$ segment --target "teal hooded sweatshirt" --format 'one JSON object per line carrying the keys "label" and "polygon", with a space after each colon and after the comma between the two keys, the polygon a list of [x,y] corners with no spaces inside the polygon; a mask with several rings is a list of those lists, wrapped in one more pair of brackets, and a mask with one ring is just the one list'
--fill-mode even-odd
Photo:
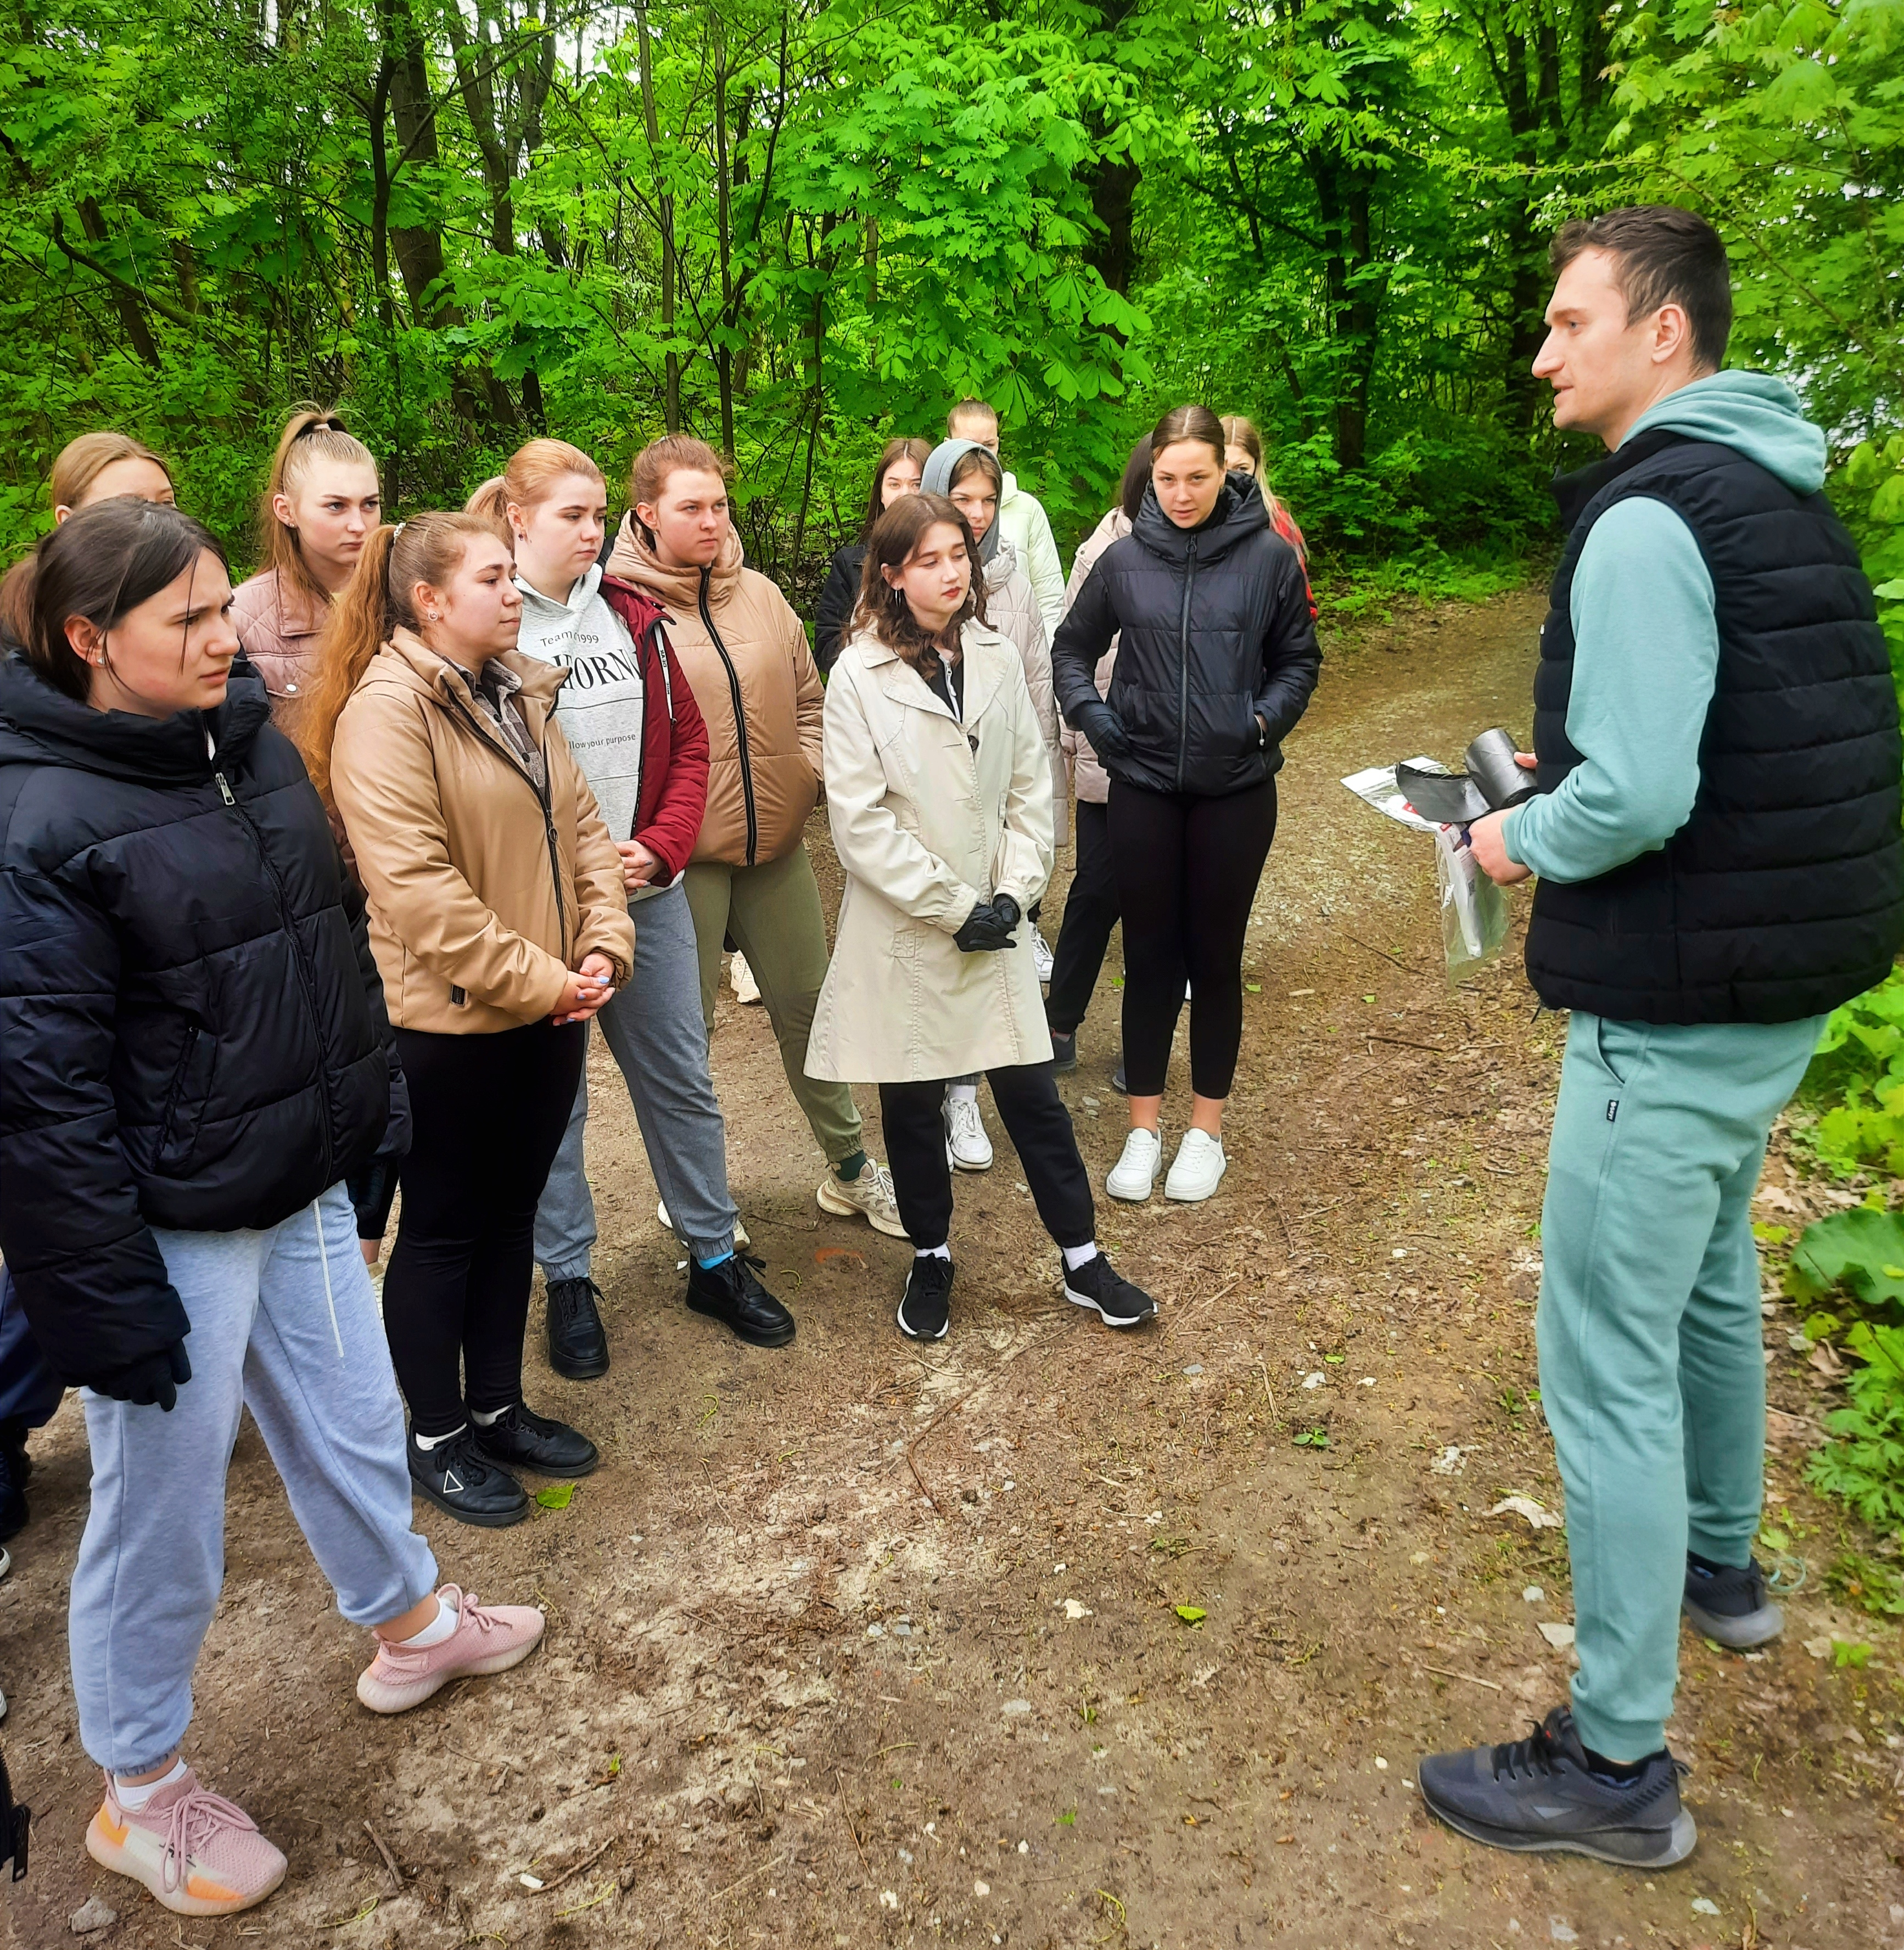
{"label": "teal hooded sweatshirt", "polygon": [[[1503,835],[1510,857],[1538,875],[1564,883],[1592,879],[1665,844],[1690,818],[1700,783],[1698,750],[1715,683],[1719,649],[1712,584],[1694,537],[1681,516],[1659,499],[1637,495],[1616,503],[1596,522],[1577,564],[1570,591],[1570,615],[1576,646],[1566,730],[1581,761],[1555,791],[1532,800],[1507,816]],[[1633,424],[1622,444],[1659,428],[1735,448],[1801,494],[1816,492],[1825,481],[1826,444],[1823,431],[1803,416],[1796,394],[1781,381],[1762,375],[1725,371],[1695,382],[1661,400]]]}

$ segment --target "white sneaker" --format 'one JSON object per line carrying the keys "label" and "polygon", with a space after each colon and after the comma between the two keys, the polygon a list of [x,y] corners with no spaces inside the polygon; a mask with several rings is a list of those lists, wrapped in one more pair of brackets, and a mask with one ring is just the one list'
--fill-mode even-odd
{"label": "white sneaker", "polygon": [[1106,1177],[1106,1190],[1112,1197],[1128,1202],[1143,1202],[1150,1196],[1161,1154],[1161,1135],[1142,1127],[1130,1129],[1119,1160]]}
{"label": "white sneaker", "polygon": [[864,1216],[875,1230],[897,1238],[907,1236],[898,1213],[890,1174],[886,1167],[869,1160],[855,1180],[843,1181],[830,1170],[816,1191],[816,1201],[822,1211],[840,1216]]}
{"label": "white sneaker", "polygon": [[1194,1127],[1186,1131],[1166,1180],[1165,1191],[1167,1198],[1179,1202],[1192,1203],[1204,1201],[1215,1192],[1228,1166],[1220,1139]]}
{"label": "white sneaker", "polygon": [[993,1148],[985,1130],[977,1101],[948,1096],[943,1107],[948,1164],[955,1169],[974,1173],[989,1170],[994,1161]]}
{"label": "white sneaker", "polygon": [[[751,1245],[751,1240],[744,1226],[737,1217],[734,1231],[733,1245],[735,1251],[743,1251]],[[657,1204],[656,1215],[658,1222],[664,1229],[672,1231],[675,1229],[664,1201]]]}
{"label": "white sneaker", "polygon": [[760,1004],[762,1000],[762,994],[744,956],[737,950],[731,957],[730,975],[732,988],[737,1001],[744,1005]]}
{"label": "white sneaker", "polygon": [[1031,937],[1033,959],[1038,979],[1041,985],[1048,984],[1051,980],[1055,964],[1054,952],[1038,928],[1033,926]]}

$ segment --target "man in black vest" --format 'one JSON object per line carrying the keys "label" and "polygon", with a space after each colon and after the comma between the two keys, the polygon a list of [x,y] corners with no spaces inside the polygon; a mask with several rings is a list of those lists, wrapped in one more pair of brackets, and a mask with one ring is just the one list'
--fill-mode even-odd
{"label": "man in black vest", "polygon": [[1554,386],[1557,426],[1599,437],[1608,457],[1555,484],[1569,537],[1554,582],[1535,686],[1536,799],[1471,828],[1478,863],[1502,884],[1538,875],[1526,964],[1543,1003],[1572,1011],[1550,1145],[1538,1326],[1543,1401],[1566,1490],[1579,1665],[1571,1696],[1528,1740],[1426,1758],[1419,1777],[1426,1805],[1463,1833],[1514,1850],[1570,1850],[1642,1868],[1681,1861],[1696,1841],[1664,1733],[1676,1685],[1678,1613],[1727,1646],[1760,1644],[1784,1622],[1751,1552],[1762,1501],[1765,1405],[1758,1261],[1749,1216],[1771,1125],[1802,1077],[1828,1011],[1886,976],[1904,938],[1899,712],[1885,645],[1854,545],[1822,495],[1826,443],[1779,381],[1720,369],[1731,316],[1728,261],[1717,233],[1692,212],[1650,206],[1568,225],[1555,240],[1548,337],[1533,370]]}

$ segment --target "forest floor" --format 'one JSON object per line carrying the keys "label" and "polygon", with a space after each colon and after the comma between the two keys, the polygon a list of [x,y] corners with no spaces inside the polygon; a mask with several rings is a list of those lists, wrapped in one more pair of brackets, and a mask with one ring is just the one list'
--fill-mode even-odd
{"label": "forest floor", "polygon": [[[599,1056],[591,1148],[615,1367],[588,1385],[550,1377],[531,1315],[529,1397],[594,1434],[606,1458],[569,1502],[505,1533],[470,1531],[419,1507],[447,1577],[548,1611],[545,1647],[524,1667],[384,1721],[354,1701],[366,1641],[338,1618],[248,1421],[231,1469],[229,1582],[200,1669],[195,1762],[290,1854],[285,1887],[247,1917],[182,1924],[83,1852],[98,1779],[78,1748],[64,1649],[65,1587],[86,1505],[86,1444],[72,1400],[38,1442],[34,1514],[0,1596],[7,1758],[37,1814],[32,1877],[0,1899],[18,1943],[54,1945],[92,1892],[119,1914],[104,1945],[1409,1945],[1478,1950],[1536,1944],[1834,1950],[1904,1945],[1904,1654],[1899,1634],[1823,1596],[1840,1522],[1802,1487],[1803,1460],[1830,1384],[1788,1349],[1790,1313],[1768,1311],[1775,1506],[1812,1574],[1777,1644],[1743,1659],[1687,1636],[1675,1746],[1702,1837],[1687,1865],[1648,1879],[1570,1858],[1515,1858],[1471,1846],[1425,1816],[1413,1780],[1423,1752],[1514,1734],[1563,1696],[1569,1659],[1538,1629],[1571,1617],[1563,1536],[1494,1507],[1510,1494],[1561,1505],[1549,1441],[1532,1395],[1543,1157],[1565,1024],[1535,1015],[1515,953],[1453,990],[1442,970],[1429,843],[1385,821],[1341,788],[1340,775],[1425,749],[1449,759],[1488,724],[1525,730],[1540,600],[1531,593],[1420,610],[1336,643],[1283,776],[1282,824],[1257,904],[1228,1179],[1203,1207],[1100,1206],[1101,1238],[1162,1305],[1153,1328],[1116,1335],[1067,1304],[1008,1147],[989,1176],[959,1180],[952,1333],[920,1350],[893,1325],[907,1248],[815,1210],[821,1161],[787,1092],[765,1020],[724,996],[715,1050],[737,1198],[800,1335],[785,1352],[749,1350],[690,1313],[622,1089]],[[1095,1176],[1120,1148],[1115,945],[1067,1093]],[[1775,1153],[1766,1210],[1787,1220],[1823,1201]],[[1831,1637],[1873,1648],[1862,1670],[1834,1665]],[[821,818],[809,836],[831,897],[838,883]]]}

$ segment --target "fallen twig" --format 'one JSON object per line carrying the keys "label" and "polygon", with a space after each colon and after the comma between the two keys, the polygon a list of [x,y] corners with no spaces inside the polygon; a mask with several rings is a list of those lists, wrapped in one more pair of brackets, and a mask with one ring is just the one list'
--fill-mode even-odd
{"label": "fallen twig", "polygon": [[1363,942],[1352,935],[1347,935],[1344,937],[1355,945],[1391,963],[1404,973],[1413,976],[1419,974],[1421,971],[1410,967],[1396,956]]}
{"label": "fallen twig", "polygon": [[544,1884],[542,1893],[547,1893],[590,1868],[621,1836],[619,1831],[612,1835],[587,1856]]}
{"label": "fallen twig", "polygon": [[392,1877],[397,1889],[400,1892],[404,1886],[402,1871],[393,1853],[366,1817],[362,1824]]}
{"label": "fallen twig", "polygon": [[1423,1665],[1420,1669],[1441,1677],[1466,1681],[1498,1693],[1505,1690],[1502,1685],[1472,1675]]}
{"label": "fallen twig", "polygon": [[791,1858],[777,1859],[772,1857],[715,1894],[712,1900],[717,1901],[738,1889],[770,1869],[783,1865],[784,1861]]}
{"label": "fallen twig", "polygon": [[908,1446],[905,1453],[908,1466],[921,1492],[936,1514],[940,1513],[938,1505],[924,1482],[915,1459],[916,1451],[944,1420],[958,1411],[976,1391],[973,1389],[940,1411]]}
{"label": "fallen twig", "polygon": [[1443,1046],[1430,1045],[1381,1033],[1364,1030],[1360,1033],[1365,1039],[1445,1055],[1460,1053],[1451,1051]]}
{"label": "fallen twig", "polygon": [[838,1786],[842,1814],[863,1867],[870,1875],[870,1868],[848,1807],[843,1776],[836,1768],[836,1780]]}

